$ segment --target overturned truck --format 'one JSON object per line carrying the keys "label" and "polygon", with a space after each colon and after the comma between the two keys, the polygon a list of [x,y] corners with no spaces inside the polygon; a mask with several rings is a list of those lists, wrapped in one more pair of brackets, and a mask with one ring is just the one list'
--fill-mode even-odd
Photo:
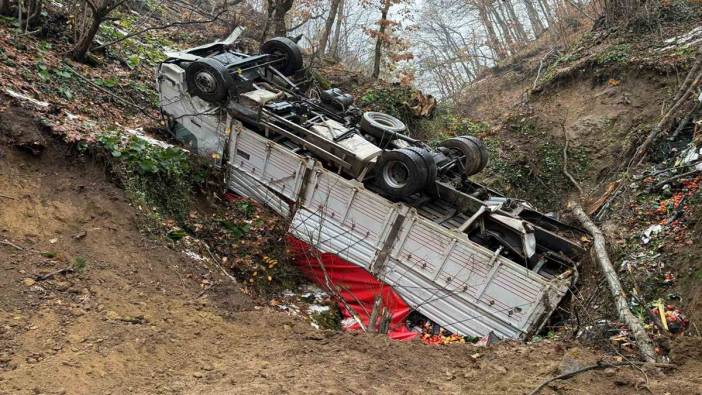
{"label": "overturned truck", "polygon": [[174,53],[158,67],[158,81],[162,110],[172,134],[196,153],[212,159],[226,170],[228,189],[257,200],[291,220],[290,236],[324,253],[332,254],[365,270],[394,291],[410,307],[446,329],[462,335],[483,336],[491,332],[504,339],[526,339],[541,329],[576,279],[578,260],[583,251],[578,242],[581,232],[533,209],[527,202],[508,198],[469,179],[487,165],[488,153],[480,140],[471,136],[452,137],[433,148],[408,136],[404,123],[385,113],[363,112],[354,105],[354,98],[338,89],[323,90],[303,89],[303,58],[299,47],[288,38],[275,38],[263,44],[259,55],[238,52],[233,39]]}

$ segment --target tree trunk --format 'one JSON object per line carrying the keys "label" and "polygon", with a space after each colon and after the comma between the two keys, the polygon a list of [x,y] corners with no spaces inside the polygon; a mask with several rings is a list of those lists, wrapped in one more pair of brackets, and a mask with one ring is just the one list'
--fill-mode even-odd
{"label": "tree trunk", "polygon": [[88,29],[83,33],[74,47],[71,51],[72,58],[79,62],[83,62],[86,60],[86,56],[103,20],[105,16],[100,12],[93,12],[91,23]]}
{"label": "tree trunk", "polygon": [[533,0],[523,0],[528,16],[535,38],[538,38],[544,32],[545,28],[542,22],[539,14],[535,7],[534,8]]}
{"label": "tree trunk", "polygon": [[341,32],[341,26],[343,22],[344,16],[344,11],[345,1],[341,0],[338,9],[338,13],[336,19],[336,23],[333,41],[332,42],[331,51],[330,51],[333,58],[337,59],[339,55],[339,47]]}
{"label": "tree trunk", "polygon": [[517,35],[519,40],[523,42],[528,42],[528,36],[523,26],[516,13],[511,0],[506,0],[501,4],[503,4],[509,16],[511,23],[513,29]]}
{"label": "tree trunk", "polygon": [[635,339],[641,354],[647,362],[656,362],[656,356],[654,347],[650,339],[646,333],[640,321],[630,310],[627,303],[627,297],[622,287],[619,279],[607,253],[605,239],[603,234],[599,228],[594,224],[584,211],[579,203],[569,202],[568,206],[582,224],[594,237],[594,243],[593,247],[600,267],[607,280],[611,293],[614,298],[620,319],[628,326]]}
{"label": "tree trunk", "polygon": [[260,41],[261,44],[266,41],[269,29],[270,29],[271,22],[273,18],[274,10],[274,1],[272,0],[267,0],[267,17],[263,26]]}
{"label": "tree trunk", "polygon": [[0,0],[0,15],[9,15],[10,11],[10,0]]}
{"label": "tree trunk", "polygon": [[330,9],[329,14],[325,22],[325,25],[323,33],[319,43],[318,51],[323,54],[327,53],[326,52],[327,43],[329,39],[338,11],[341,0],[331,0],[331,5]]}
{"label": "tree trunk", "polygon": [[285,18],[289,10],[292,8],[294,0],[276,0],[274,9],[273,22],[275,35],[279,37],[285,37],[287,34],[287,30]]}
{"label": "tree trunk", "polygon": [[43,5],[43,0],[31,0],[31,5],[28,9],[28,13],[27,26],[34,27],[41,13]]}
{"label": "tree trunk", "polygon": [[504,21],[499,12],[499,9],[494,8],[490,8],[491,14],[495,21],[501,32],[507,48],[509,49],[509,53],[513,52],[515,45],[511,32],[509,28]]}
{"label": "tree trunk", "polygon": [[554,22],[552,13],[550,5],[548,4],[548,0],[536,0],[538,3],[548,23],[549,27],[553,26]]}
{"label": "tree trunk", "polygon": [[387,25],[387,17],[392,1],[390,0],[382,0],[384,1],[382,10],[381,14],[381,18],[379,22],[379,28],[378,35],[376,39],[375,51],[374,56],[374,63],[372,77],[374,79],[379,79],[381,61],[382,55],[382,46]]}
{"label": "tree trunk", "polygon": [[496,59],[501,59],[505,57],[506,54],[501,44],[494,28],[494,26],[488,14],[488,10],[485,3],[481,0],[477,5],[479,17],[488,35],[488,46],[493,50],[496,55]]}

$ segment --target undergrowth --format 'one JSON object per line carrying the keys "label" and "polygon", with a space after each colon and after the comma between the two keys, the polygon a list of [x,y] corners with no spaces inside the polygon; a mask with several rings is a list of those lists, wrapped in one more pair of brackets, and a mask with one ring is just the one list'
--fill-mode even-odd
{"label": "undergrowth", "polygon": [[198,171],[191,164],[191,160],[182,149],[175,147],[164,148],[150,144],[145,141],[134,136],[126,137],[117,133],[106,133],[98,136],[98,142],[111,156],[112,169],[124,186],[130,198],[152,216],[159,218],[167,217],[175,219],[179,224],[184,224],[192,203],[192,185],[204,182],[204,175],[202,171]]}
{"label": "undergrowth", "polygon": [[[498,136],[486,136],[483,140],[488,150],[490,159],[487,168],[479,176],[483,182],[516,198],[528,200],[540,209],[550,210],[556,208],[561,204],[563,197],[572,191],[573,187],[563,172],[563,153],[564,143],[550,135],[532,119],[525,119],[509,124],[507,132],[511,139],[525,140],[525,143],[517,146]],[[568,170],[577,179],[581,179],[588,169],[590,159],[587,152],[582,147],[568,147]]]}

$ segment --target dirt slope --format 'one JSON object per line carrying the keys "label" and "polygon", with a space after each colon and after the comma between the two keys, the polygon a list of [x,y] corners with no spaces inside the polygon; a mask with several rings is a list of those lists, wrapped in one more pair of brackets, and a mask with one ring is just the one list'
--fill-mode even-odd
{"label": "dirt slope", "polygon": [[[385,338],[318,331],[305,322],[252,301],[215,270],[139,233],[135,223],[135,213],[122,191],[108,181],[100,164],[78,162],[64,146],[35,129],[23,111],[13,107],[0,113],[5,132],[12,127],[16,135],[32,134],[46,138],[47,148],[39,157],[19,150],[6,141],[0,144],[0,321],[0,393],[65,394],[114,393],[235,393],[256,391],[262,393],[395,393],[400,392],[525,393],[563,368],[592,363],[603,356],[573,344],[544,341],[533,345],[507,343],[487,349],[468,345],[431,347],[418,343],[396,343]],[[647,382],[641,372],[627,368],[583,374],[570,381],[553,384],[559,392],[633,393]],[[649,388],[655,392],[696,393],[702,386],[697,340],[691,338],[689,347],[676,352],[680,369],[670,377],[654,369],[646,369]],[[59,274],[42,281],[35,278],[68,267],[76,272]]]}

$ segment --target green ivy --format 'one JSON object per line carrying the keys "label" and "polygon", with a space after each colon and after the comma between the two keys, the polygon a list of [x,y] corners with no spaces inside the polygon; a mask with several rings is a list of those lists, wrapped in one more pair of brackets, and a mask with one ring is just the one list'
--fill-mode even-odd
{"label": "green ivy", "polygon": [[191,194],[192,184],[203,182],[203,177],[193,170],[186,152],[176,147],[165,148],[150,144],[145,141],[134,136],[126,137],[117,133],[106,133],[98,136],[98,142],[110,155],[113,159],[113,168],[124,184],[125,188],[132,198],[143,204],[148,208],[155,208],[159,214],[173,218],[180,222],[185,220],[191,204]]}

